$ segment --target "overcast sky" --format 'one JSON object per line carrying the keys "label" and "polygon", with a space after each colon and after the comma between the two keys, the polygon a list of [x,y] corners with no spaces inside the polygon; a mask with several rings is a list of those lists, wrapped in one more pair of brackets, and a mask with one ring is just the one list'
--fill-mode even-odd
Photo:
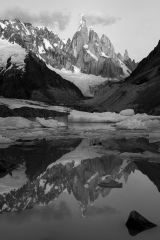
{"label": "overcast sky", "polygon": [[4,0],[0,0],[0,19],[17,18],[26,22],[32,22],[35,26],[40,25],[47,25],[52,30],[58,34],[60,38],[65,39],[69,37],[72,38],[78,27],[81,14],[85,14],[88,21],[88,25],[92,25],[93,29],[100,35],[104,34],[108,36],[113,44],[117,53],[124,54],[125,49],[128,49],[130,57],[138,61],[147,56],[152,49],[156,46],[160,38],[160,31],[159,27],[160,19],[160,0]]}

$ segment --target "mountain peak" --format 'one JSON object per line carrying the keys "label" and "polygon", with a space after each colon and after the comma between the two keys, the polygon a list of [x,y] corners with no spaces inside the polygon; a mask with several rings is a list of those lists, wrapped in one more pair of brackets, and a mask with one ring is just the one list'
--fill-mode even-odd
{"label": "mountain peak", "polygon": [[80,24],[82,25],[86,25],[86,19],[84,14],[82,14],[81,17]]}
{"label": "mountain peak", "polygon": [[129,58],[129,55],[127,50],[126,48],[124,55],[124,59],[126,62]]}
{"label": "mountain peak", "polygon": [[87,27],[86,19],[84,14],[82,14],[81,17],[80,21],[79,32],[82,28],[83,29]]}

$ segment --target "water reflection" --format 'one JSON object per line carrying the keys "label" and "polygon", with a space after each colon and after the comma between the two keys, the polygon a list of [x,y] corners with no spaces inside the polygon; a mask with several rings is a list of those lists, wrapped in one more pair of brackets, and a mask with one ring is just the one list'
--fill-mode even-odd
{"label": "water reflection", "polygon": [[[97,201],[101,202],[101,199],[109,199],[116,191],[120,196],[123,189],[104,188],[99,186],[100,181],[107,182],[113,180],[120,183],[127,183],[132,175],[137,173],[137,171],[147,176],[160,192],[160,165],[158,157],[159,155],[159,143],[150,143],[146,138],[118,139],[109,139],[105,140],[95,139],[57,139],[50,141],[41,140],[28,143],[24,142],[19,142],[19,144],[8,148],[0,150],[0,184],[8,186],[4,179],[9,176],[14,183],[14,173],[21,166],[25,167],[26,182],[16,187],[10,188],[6,191],[1,190],[0,197],[0,207],[3,219],[13,224],[27,223],[36,218],[48,221],[54,220],[59,221],[66,219],[72,220],[73,216],[73,206],[68,204],[65,200],[65,197],[61,198],[62,194],[66,193],[74,197],[79,207],[80,215],[88,219],[99,220],[111,215],[120,215],[122,210],[107,204],[93,205]],[[150,156],[145,158],[141,157],[147,151],[157,156],[153,160]],[[138,153],[139,157],[135,159],[130,157]],[[58,205],[54,201],[57,199],[61,199]],[[124,152],[131,154],[124,158]],[[54,239],[52,235],[46,239]],[[21,181],[21,175],[18,180]]]}

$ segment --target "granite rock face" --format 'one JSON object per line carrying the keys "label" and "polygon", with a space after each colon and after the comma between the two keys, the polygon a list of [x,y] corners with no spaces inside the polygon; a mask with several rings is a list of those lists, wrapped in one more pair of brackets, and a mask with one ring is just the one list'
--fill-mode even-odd
{"label": "granite rock face", "polygon": [[[113,45],[107,36],[103,34],[101,38],[99,38],[98,34],[94,31],[92,27],[91,26],[88,32],[88,29],[87,24],[84,15],[82,15],[80,23],[78,30],[73,37],[71,44],[71,50],[72,54],[76,60],[75,62],[75,66],[79,68],[80,68],[81,72],[89,74],[98,75],[96,76],[101,75],[102,77],[106,77],[110,78],[121,79],[120,80],[128,76],[131,72],[131,70],[126,66],[124,61],[121,63],[118,56],[115,52],[114,46]],[[124,71],[124,67],[121,65],[124,64],[126,69],[128,69],[128,72]]]}

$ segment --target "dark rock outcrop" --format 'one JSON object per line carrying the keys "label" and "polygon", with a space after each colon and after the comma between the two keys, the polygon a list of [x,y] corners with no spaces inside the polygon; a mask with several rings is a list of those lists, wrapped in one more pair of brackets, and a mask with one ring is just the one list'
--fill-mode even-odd
{"label": "dark rock outcrop", "polygon": [[29,99],[41,101],[51,103],[56,103],[61,104],[59,103],[71,104],[71,103],[84,98],[80,90],[72,83],[64,79],[59,75],[53,71],[48,68],[45,63],[36,56],[33,52],[29,52],[26,56],[24,60],[24,69],[19,69],[14,65],[8,69],[0,72],[0,95],[1,95],[7,98],[12,98]]}
{"label": "dark rock outcrop", "polygon": [[156,224],[150,222],[141,215],[136,211],[132,211],[129,216],[128,221],[127,219],[126,225],[131,236],[134,236],[141,232],[145,230],[147,230],[151,228],[153,228],[157,226]]}

